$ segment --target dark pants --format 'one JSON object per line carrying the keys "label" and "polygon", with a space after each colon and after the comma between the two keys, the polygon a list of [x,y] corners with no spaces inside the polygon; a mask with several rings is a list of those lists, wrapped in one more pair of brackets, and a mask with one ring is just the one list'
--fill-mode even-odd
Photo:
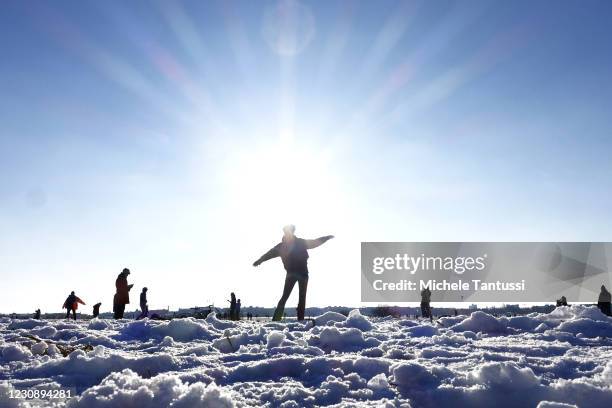
{"label": "dark pants", "polygon": [[115,304],[114,307],[114,318],[117,319],[121,319],[124,317],[125,305],[126,304]]}
{"label": "dark pants", "polygon": [[141,313],[137,318],[137,320],[142,319],[148,317],[149,312],[148,310],[148,306],[146,305],[141,305]]}
{"label": "dark pants", "polygon": [[421,313],[423,318],[432,318],[430,303],[428,302],[421,302]]}
{"label": "dark pants", "polygon": [[69,319],[70,313],[71,311],[73,314],[73,319],[76,320],[76,310],[71,308],[67,308],[66,318]]}
{"label": "dark pants", "polygon": [[602,313],[608,316],[612,316],[611,303],[609,302],[598,302],[598,307]]}
{"label": "dark pants", "polygon": [[276,310],[275,309],[273,320],[278,321],[282,319],[284,312],[285,304],[291,293],[296,282],[298,283],[299,291],[299,298],[297,310],[297,320],[304,320],[306,296],[307,291],[308,277],[307,275],[300,275],[287,273],[282,296],[278,303]]}

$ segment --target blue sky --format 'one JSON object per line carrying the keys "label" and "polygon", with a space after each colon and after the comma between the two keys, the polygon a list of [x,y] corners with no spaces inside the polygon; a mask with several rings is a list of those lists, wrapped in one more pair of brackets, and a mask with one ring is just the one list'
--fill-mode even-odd
{"label": "blue sky", "polygon": [[3,283],[0,311],[57,310],[71,289],[90,304],[103,301],[102,310],[110,310],[115,276],[126,266],[131,268],[136,292],[148,285],[151,307],[186,307],[213,302],[220,307],[232,288],[246,304],[274,305],[280,295],[284,273],[278,260],[253,270],[250,263],[279,240],[282,224],[296,223],[298,235],[310,237],[334,233],[337,239],[312,252],[309,305],[359,304],[359,241],[486,240],[611,241],[611,161],[612,51],[611,4],[605,1],[333,2],[179,2],[59,1],[55,3],[4,1],[0,6],[0,267]]}

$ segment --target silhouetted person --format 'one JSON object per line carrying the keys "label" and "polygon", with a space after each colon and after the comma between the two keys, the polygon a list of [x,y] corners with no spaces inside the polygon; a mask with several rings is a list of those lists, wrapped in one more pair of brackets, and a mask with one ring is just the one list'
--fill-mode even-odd
{"label": "silhouetted person", "polygon": [[79,303],[85,305],[85,304],[80,298],[76,296],[74,291],[71,292],[71,293],[66,299],[64,303],[63,308],[67,309],[66,318],[69,319],[70,313],[72,310],[73,318],[75,321],[76,319],[76,310],[78,309],[78,305]]}
{"label": "silhouetted person", "polygon": [[427,288],[426,288],[421,291],[421,313],[423,318],[430,318],[430,322],[433,319],[430,305],[431,295],[431,291]]}
{"label": "silhouetted person", "polygon": [[568,306],[566,297],[564,296],[563,296],[555,302],[557,307],[562,306]]}
{"label": "silhouetted person", "polygon": [[93,306],[93,318],[97,318],[99,315],[99,311],[101,304],[101,302],[94,304]]}
{"label": "silhouetted person", "polygon": [[34,318],[34,319],[39,320],[40,320],[41,316],[41,311],[42,310],[38,309],[35,311]]}
{"label": "silhouetted person", "polygon": [[239,298],[236,303],[235,320],[240,320],[240,313],[241,305],[241,301]]}
{"label": "silhouetted person", "polygon": [[230,307],[229,316],[230,320],[236,320],[236,297],[234,293],[235,292],[231,292]]}
{"label": "silhouetted person", "polygon": [[276,257],[280,257],[286,272],[285,282],[282,296],[278,303],[277,307],[274,314],[273,320],[278,321],[282,318],[284,311],[285,304],[290,295],[297,281],[299,288],[299,298],[297,310],[297,319],[303,321],[304,317],[308,279],[308,272],[307,261],[309,256],[308,249],[312,249],[321,245],[333,237],[333,235],[324,236],[316,239],[303,239],[295,236],[295,226],[289,225],[283,228],[284,235],[281,242],[267,252],[254,262],[252,266],[257,266],[266,261]]}
{"label": "silhouetted person", "polygon": [[601,287],[601,291],[598,298],[598,307],[602,313],[608,316],[612,316],[611,305],[611,301],[612,299],[611,294],[606,288],[603,284]]}
{"label": "silhouetted person", "polygon": [[114,315],[115,319],[123,319],[126,304],[130,304],[129,296],[129,292],[133,286],[133,284],[129,285],[127,281],[127,277],[130,273],[129,269],[125,268],[118,276],[116,280],[116,293],[114,297],[113,307]]}
{"label": "silhouetted person", "polygon": [[148,291],[147,287],[144,287],[140,295],[140,303],[141,313],[138,317],[137,319],[141,319],[146,317],[148,316],[148,312],[147,291]]}

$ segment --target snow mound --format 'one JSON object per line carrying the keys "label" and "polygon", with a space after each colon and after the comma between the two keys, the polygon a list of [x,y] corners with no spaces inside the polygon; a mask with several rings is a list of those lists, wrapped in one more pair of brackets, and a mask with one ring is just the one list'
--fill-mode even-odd
{"label": "snow mound", "polygon": [[0,348],[0,355],[2,359],[7,362],[16,361],[27,361],[32,357],[32,353],[25,347],[19,344],[9,344]]}
{"label": "snow mound", "polygon": [[10,330],[23,329],[32,329],[36,327],[43,326],[45,326],[45,322],[43,321],[32,319],[28,319],[26,320],[14,320],[9,324],[7,328]]}
{"label": "snow mound", "polygon": [[324,326],[331,322],[344,322],[347,318],[347,317],[339,313],[331,311],[328,311],[323,314],[314,318],[316,326]]}
{"label": "snow mound", "polygon": [[88,328],[92,330],[103,330],[107,329],[112,328],[112,324],[105,320],[96,318],[90,321],[88,325]]}
{"label": "snow mound", "polygon": [[492,334],[502,334],[507,332],[507,327],[503,325],[500,321],[493,316],[481,311],[475,311],[467,318],[461,322],[451,327],[452,330],[457,331],[465,331],[480,332]]}
{"label": "snow mound", "polygon": [[48,347],[47,343],[43,341],[42,341],[35,344],[31,346],[31,351],[33,354],[42,355],[47,351]]}
{"label": "snow mound", "polygon": [[99,346],[89,353],[79,350],[74,350],[67,358],[51,359],[33,366],[17,370],[16,374],[20,377],[56,378],[59,383],[68,386],[85,387],[97,384],[110,373],[128,368],[139,374],[148,376],[177,369],[180,365],[174,356],[167,354],[159,354],[136,356],[124,356],[118,352],[106,353],[103,346]]}
{"label": "snow mound", "polygon": [[468,374],[468,380],[474,384],[482,384],[488,387],[493,387],[497,389],[515,390],[518,389],[523,390],[535,387],[541,383],[534,373],[529,367],[521,368],[513,362],[494,362],[485,364]]}
{"label": "snow mound", "polygon": [[557,329],[559,331],[580,334],[584,337],[612,337],[612,324],[600,321],[594,321],[590,319],[581,318],[561,323]]}
{"label": "snow mound", "polygon": [[348,316],[344,322],[344,327],[356,328],[362,331],[368,331],[372,329],[372,325],[368,319],[360,313],[359,309],[355,309],[350,312]]}
{"label": "snow mound", "polygon": [[164,374],[148,379],[144,379],[129,369],[109,374],[100,384],[90,388],[77,398],[70,400],[67,406],[69,408],[125,408],[129,407],[150,408],[164,408],[168,407],[179,408],[199,407],[222,408],[230,408],[235,406],[228,392],[218,387],[214,383],[207,386],[199,381],[193,384],[185,384],[178,377]]}
{"label": "snow mound", "polygon": [[408,362],[397,365],[392,368],[392,381],[400,388],[412,389],[413,388],[429,388],[439,383],[438,379],[427,367],[415,362]]}
{"label": "snow mound", "polygon": [[212,312],[206,317],[205,321],[207,324],[218,330],[223,330],[234,327],[237,325],[234,322],[230,321],[222,321],[217,318],[216,313],[217,312]]}
{"label": "snow mound", "polygon": [[187,342],[197,340],[208,340],[219,335],[215,332],[213,332],[208,324],[203,324],[193,318],[181,318],[161,322],[147,319],[129,322],[121,328],[120,332],[119,339],[142,340],[147,340],[150,338],[156,338],[160,340],[166,337],[171,337],[174,341]]}
{"label": "snow mound", "polygon": [[318,341],[314,340],[313,344],[325,350],[329,351],[333,350],[340,351],[354,351],[378,346],[381,342],[374,338],[364,338],[363,332],[355,328],[341,329],[334,327],[325,327],[320,333]]}

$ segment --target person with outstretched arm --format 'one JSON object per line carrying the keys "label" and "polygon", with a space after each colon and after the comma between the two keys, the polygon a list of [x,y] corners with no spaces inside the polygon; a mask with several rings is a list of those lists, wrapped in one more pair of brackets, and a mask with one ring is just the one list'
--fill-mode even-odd
{"label": "person with outstretched arm", "polygon": [[76,320],[76,310],[78,309],[78,305],[79,303],[85,305],[85,303],[77,296],[76,296],[74,291],[71,292],[71,293],[66,299],[63,305],[63,308],[67,309],[66,318],[69,319],[70,313],[71,311],[73,315],[73,319]]}
{"label": "person with outstretched arm", "polygon": [[308,271],[307,262],[309,255],[307,250],[316,248],[334,237],[332,234],[315,239],[303,239],[295,236],[295,225],[288,225],[283,228],[284,235],[281,242],[268,251],[252,264],[256,267],[268,260],[276,257],[280,257],[286,272],[285,282],[282,296],[274,313],[273,320],[278,322],[282,318],[284,311],[285,304],[291,293],[296,282],[298,283],[299,291],[299,298],[297,310],[297,316],[298,320],[304,320],[307,287],[308,281]]}

